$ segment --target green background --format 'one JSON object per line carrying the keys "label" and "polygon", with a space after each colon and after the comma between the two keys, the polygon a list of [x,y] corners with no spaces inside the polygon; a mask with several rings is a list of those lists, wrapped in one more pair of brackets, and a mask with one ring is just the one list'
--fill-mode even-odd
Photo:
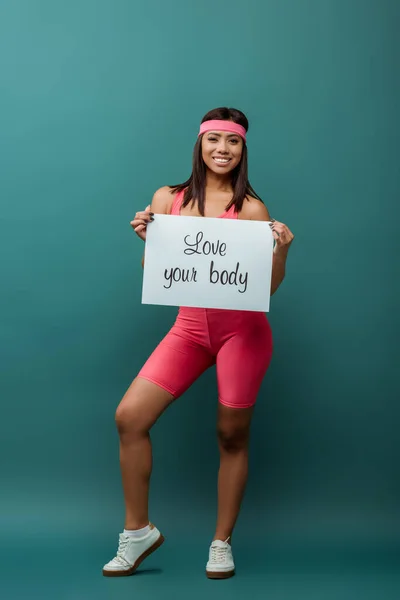
{"label": "green background", "polygon": [[[388,0],[259,0],[219,2],[99,0],[3,0],[0,4],[1,272],[1,574],[2,598],[100,599],[134,595],[195,599],[204,597],[311,598],[395,598],[399,584],[394,567],[399,544],[399,411],[395,376],[398,324],[395,282],[398,190],[399,3]],[[100,569],[115,553],[118,533],[124,524],[114,413],[118,403],[139,368],[174,320],[176,308],[141,306],[141,243],[128,225],[136,211],[145,208],[157,187],[182,181],[190,174],[192,149],[202,115],[221,104],[241,108],[250,120],[249,142],[250,180],[276,219],[285,222],[295,234],[285,281],[272,300],[270,317],[275,339],[275,355],[260,395],[252,431],[250,481],[233,543],[238,575],[228,582],[208,582],[203,572],[214,527],[218,457],[215,436],[216,397],[215,372],[209,371],[165,414],[153,430],[154,462],[150,516],[168,539],[135,577],[105,581]]]}

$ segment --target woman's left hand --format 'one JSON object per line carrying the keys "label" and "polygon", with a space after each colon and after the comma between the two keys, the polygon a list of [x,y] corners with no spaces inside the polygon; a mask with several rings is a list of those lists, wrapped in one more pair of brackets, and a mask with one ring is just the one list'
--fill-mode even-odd
{"label": "woman's left hand", "polygon": [[294,238],[294,235],[286,225],[271,218],[271,223],[270,225],[275,242],[275,246],[274,251],[288,250]]}

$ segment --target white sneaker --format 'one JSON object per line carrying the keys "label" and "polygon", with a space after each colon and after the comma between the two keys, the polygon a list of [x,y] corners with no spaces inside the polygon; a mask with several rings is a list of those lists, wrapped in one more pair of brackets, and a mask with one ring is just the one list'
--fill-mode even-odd
{"label": "white sneaker", "polygon": [[227,541],[214,540],[211,545],[209,551],[209,559],[206,566],[206,573],[208,578],[215,579],[224,579],[233,576],[235,572],[235,568],[231,546]]}
{"label": "white sneaker", "polygon": [[115,557],[103,567],[103,575],[110,577],[131,575],[135,571],[142,561],[161,545],[164,541],[164,538],[156,527],[150,523],[150,530],[146,535],[141,538],[137,538],[120,533],[119,536],[119,544],[117,553]]}

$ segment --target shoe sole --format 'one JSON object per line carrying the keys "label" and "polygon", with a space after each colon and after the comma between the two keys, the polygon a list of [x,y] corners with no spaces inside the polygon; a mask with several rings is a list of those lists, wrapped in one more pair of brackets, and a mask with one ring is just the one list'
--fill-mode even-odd
{"label": "shoe sole", "polygon": [[209,579],[226,579],[231,577],[235,575],[235,570],[229,571],[225,571],[227,572],[221,571],[211,572],[206,570],[206,574]]}
{"label": "shoe sole", "polygon": [[117,571],[107,570],[103,569],[103,575],[107,577],[114,577],[129,576],[133,574],[144,559],[148,557],[152,553],[162,545],[165,539],[160,533],[160,536],[153,545],[146,550],[143,554],[138,557],[133,566],[126,570]]}

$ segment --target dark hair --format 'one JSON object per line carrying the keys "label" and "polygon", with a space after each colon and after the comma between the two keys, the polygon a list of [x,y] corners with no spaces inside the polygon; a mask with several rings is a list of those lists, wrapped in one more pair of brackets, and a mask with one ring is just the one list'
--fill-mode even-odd
{"label": "dark hair", "polygon": [[[204,216],[206,173],[206,166],[203,160],[201,144],[203,135],[200,135],[195,143],[193,154],[192,173],[189,179],[181,184],[171,186],[172,192],[178,192],[185,190],[182,206],[187,206],[191,200],[193,204],[197,202],[199,213]],[[225,209],[227,210],[234,204],[236,212],[239,212],[242,208],[246,195],[250,195],[257,198],[262,201],[252,187],[248,179],[248,156],[246,143],[244,141],[241,159],[239,163],[231,173],[231,178],[232,186],[234,191],[232,199]],[[203,118],[201,123],[210,120],[221,120],[232,121],[243,126],[247,132],[249,125],[247,117],[241,111],[231,108],[221,107],[209,111]]]}

